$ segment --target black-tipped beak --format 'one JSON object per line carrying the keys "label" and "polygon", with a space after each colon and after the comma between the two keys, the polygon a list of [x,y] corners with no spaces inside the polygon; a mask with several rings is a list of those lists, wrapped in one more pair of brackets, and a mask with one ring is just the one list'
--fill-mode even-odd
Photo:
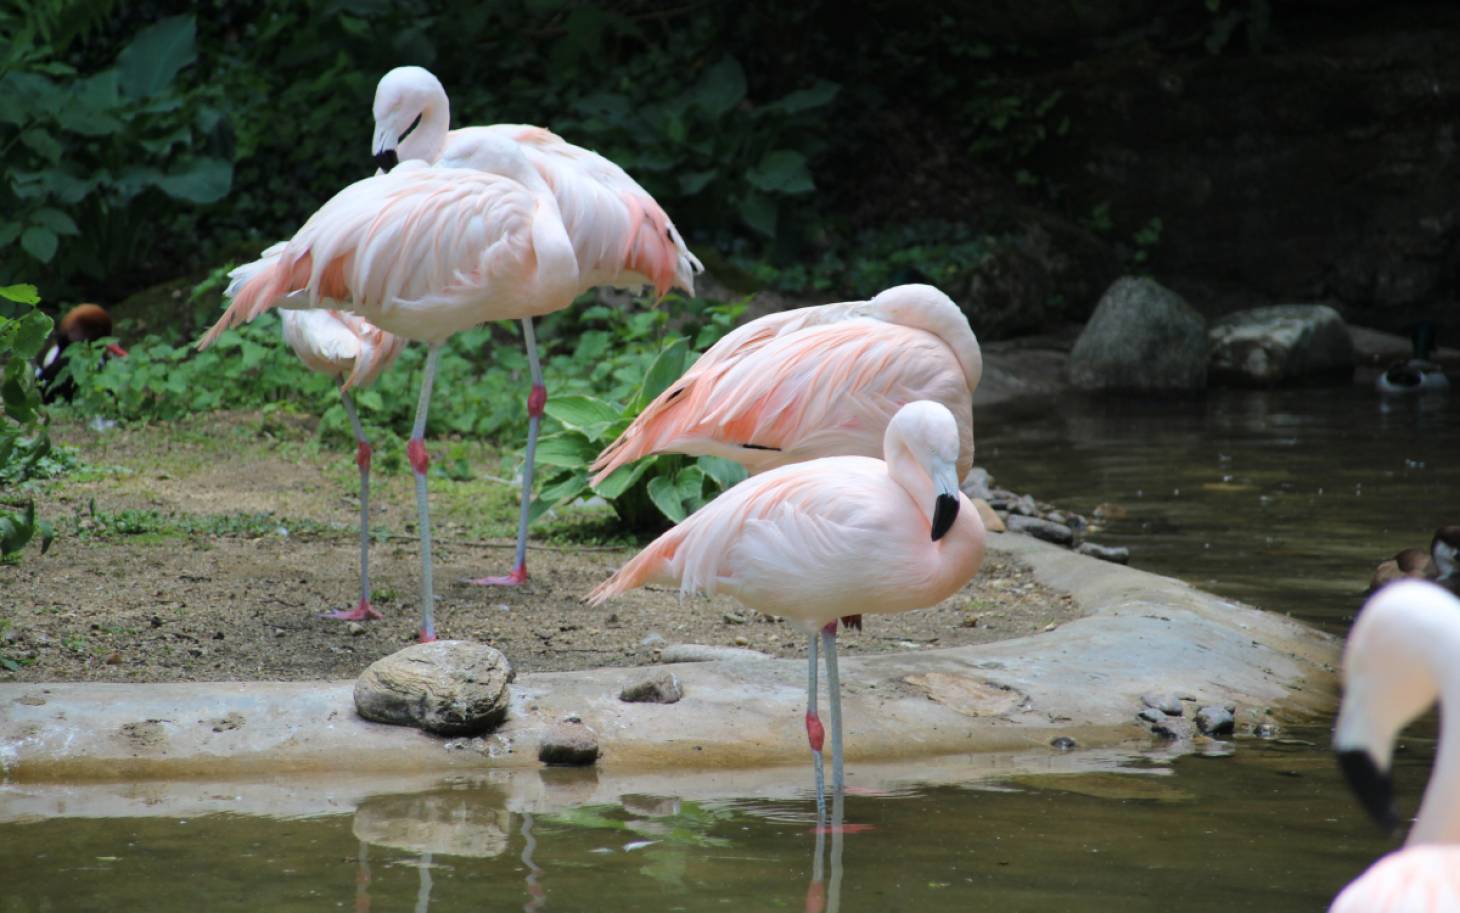
{"label": "black-tipped beak", "polygon": [[931,533],[932,541],[937,541],[943,537],[952,526],[956,519],[959,511],[959,500],[956,495],[940,494],[936,497]]}
{"label": "black-tipped beak", "polygon": [[376,154],[373,158],[376,164],[381,170],[388,173],[400,163],[395,149],[388,149]]}
{"label": "black-tipped beak", "polygon": [[1399,819],[1394,804],[1392,779],[1389,775],[1381,771],[1368,751],[1359,749],[1338,751],[1339,765],[1350,787],[1356,794],[1364,808],[1375,821],[1391,833],[1398,829]]}

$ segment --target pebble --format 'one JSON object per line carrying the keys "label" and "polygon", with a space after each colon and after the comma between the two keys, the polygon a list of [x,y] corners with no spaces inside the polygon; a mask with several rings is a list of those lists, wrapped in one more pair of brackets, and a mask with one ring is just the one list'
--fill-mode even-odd
{"label": "pebble", "polygon": [[595,732],[581,723],[562,723],[554,726],[544,734],[539,744],[538,759],[545,764],[555,766],[585,766],[594,764],[599,756],[600,751]]}
{"label": "pebble", "polygon": [[1129,563],[1130,553],[1128,548],[1119,546],[1104,546],[1090,542],[1083,542],[1075,550],[1080,554],[1123,565]]}
{"label": "pebble", "polygon": [[742,625],[746,623],[746,619],[742,616],[733,612],[723,612],[722,617],[723,623],[734,625]]}
{"label": "pebble", "polygon": [[1058,736],[1050,740],[1050,745],[1056,749],[1062,751],[1068,751],[1076,749],[1079,746],[1075,739],[1067,736]]}
{"label": "pebble", "polygon": [[676,674],[668,670],[656,670],[646,675],[642,675],[631,681],[622,688],[619,697],[623,702],[643,702],[669,704],[679,701],[683,696],[683,688]]}
{"label": "pebble", "polygon": [[1171,718],[1162,716],[1162,720],[1152,724],[1151,731],[1157,736],[1172,740],[1188,740],[1195,736],[1195,731],[1191,724],[1183,719]]}
{"label": "pebble", "polygon": [[1279,731],[1277,724],[1271,721],[1263,721],[1254,728],[1254,735],[1259,738],[1267,739],[1271,739],[1276,737]]}
{"label": "pebble", "polygon": [[1174,716],[1183,716],[1184,708],[1179,697],[1173,693],[1163,693],[1151,692],[1142,695],[1141,701],[1145,707],[1157,709],[1167,715]]}
{"label": "pebble", "polygon": [[1024,533],[1055,544],[1068,545],[1073,541],[1073,534],[1069,527],[1036,517],[1016,514],[1010,514],[1006,522],[1007,528],[1013,532]]}
{"label": "pebble", "polygon": [[760,651],[739,647],[697,644],[675,644],[664,648],[659,659],[664,663],[723,661],[727,660],[760,660],[771,659],[770,655]]}
{"label": "pebble", "polygon": [[1230,734],[1234,731],[1235,720],[1232,706],[1209,705],[1199,709],[1196,715],[1196,723],[1201,732],[1208,735],[1217,735]]}
{"label": "pebble", "polygon": [[1138,712],[1139,718],[1151,723],[1164,723],[1166,718],[1165,714],[1157,708],[1151,707],[1146,707]]}
{"label": "pebble", "polygon": [[445,640],[424,644],[415,644],[372,663],[356,681],[353,695],[357,711],[363,718],[389,724],[413,726],[441,735],[473,735],[490,731],[507,718],[512,668],[504,655],[488,645],[467,641]]}
{"label": "pebble", "polygon": [[352,636],[361,636],[365,634],[366,630],[363,624],[356,622],[348,622],[346,629],[348,634]]}

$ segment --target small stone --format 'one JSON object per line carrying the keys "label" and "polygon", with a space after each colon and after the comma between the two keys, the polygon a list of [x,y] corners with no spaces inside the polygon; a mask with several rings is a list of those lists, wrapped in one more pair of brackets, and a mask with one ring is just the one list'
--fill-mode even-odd
{"label": "small stone", "polygon": [[1227,706],[1209,705],[1199,709],[1196,715],[1196,723],[1201,732],[1208,735],[1227,735],[1233,732],[1235,723],[1234,719],[1233,708]]}
{"label": "small stone", "polygon": [[652,647],[663,644],[666,642],[664,637],[656,632],[651,632],[639,641],[641,646]]}
{"label": "small stone", "polygon": [[365,626],[358,622],[349,622],[346,627],[347,633],[351,636],[361,636],[365,634],[366,631]]}
{"label": "small stone", "polygon": [[1142,695],[1142,701],[1145,707],[1156,709],[1169,716],[1182,716],[1184,712],[1184,707],[1179,697],[1173,693],[1163,693],[1151,692]]}
{"label": "small stone", "polygon": [[683,688],[676,674],[668,670],[656,670],[646,675],[642,675],[624,686],[619,696],[623,702],[645,702],[667,704],[675,703],[683,697]]}
{"label": "small stone", "polygon": [[511,667],[503,653],[483,644],[465,641],[444,640],[425,644],[415,644],[381,659],[369,666],[356,682],[354,696],[357,711],[364,718],[380,722],[413,726],[442,735],[476,735],[492,730],[506,718],[510,696]]}
{"label": "small stone", "polygon": [[736,647],[696,644],[676,644],[663,649],[660,660],[665,663],[722,661],[731,660],[763,660],[772,658],[767,654],[756,650]]}
{"label": "small stone", "polygon": [[1078,743],[1073,738],[1066,736],[1057,736],[1050,740],[1050,745],[1056,749],[1062,751],[1069,751],[1078,748]]}
{"label": "small stone", "polygon": [[562,718],[562,722],[576,724],[582,723],[582,719],[580,715],[576,713],[569,713]]}
{"label": "small stone", "polygon": [[733,612],[723,612],[722,617],[723,623],[734,625],[742,625],[746,623],[746,619],[742,616]]}
{"label": "small stone", "polygon": [[1146,707],[1139,711],[1138,715],[1141,719],[1151,723],[1164,723],[1166,716],[1161,710],[1153,707]]}
{"label": "small stone", "polygon": [[1073,533],[1068,527],[1036,517],[1016,514],[1011,514],[1008,518],[1006,526],[1010,531],[1025,534],[1060,545],[1069,545],[1073,540]]}
{"label": "small stone", "polygon": [[1256,737],[1266,739],[1271,739],[1276,737],[1280,731],[1278,725],[1271,721],[1263,721],[1254,727],[1253,733]]}
{"label": "small stone", "polygon": [[734,638],[733,642],[735,646],[742,647],[748,646],[750,640],[745,636],[741,635]]}
{"label": "small stone", "polygon": [[1037,517],[1039,513],[1039,509],[1034,499],[1031,495],[1023,495],[1011,505],[1011,511],[1016,514],[1028,517]]}
{"label": "small stone", "polygon": [[1166,717],[1162,714],[1162,721],[1150,724],[1152,733],[1162,738],[1173,740],[1189,740],[1195,736],[1195,731],[1190,723],[1182,719]]}
{"label": "small stone", "polygon": [[972,500],[982,499],[986,500],[990,498],[992,493],[992,480],[987,470],[980,467],[976,467],[971,469],[968,475],[961,484],[961,490]]}
{"label": "small stone", "polygon": [[1119,546],[1104,546],[1087,541],[1080,544],[1075,550],[1080,554],[1123,565],[1129,563],[1130,553],[1128,548]]}
{"label": "small stone", "polygon": [[555,766],[587,766],[595,763],[600,751],[595,732],[580,723],[562,723],[552,727],[543,737],[539,745],[538,758],[542,763]]}

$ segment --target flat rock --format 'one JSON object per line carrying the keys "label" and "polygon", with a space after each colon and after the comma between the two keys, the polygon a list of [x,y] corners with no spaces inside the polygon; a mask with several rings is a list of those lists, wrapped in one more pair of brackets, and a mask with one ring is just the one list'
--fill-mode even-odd
{"label": "flat rock", "polygon": [[672,671],[660,669],[636,677],[623,687],[619,696],[622,701],[633,703],[657,703],[668,704],[677,702],[684,696],[683,688],[678,677]]}
{"label": "flat rock", "polygon": [[1175,693],[1168,693],[1149,692],[1142,695],[1142,702],[1145,707],[1155,709],[1169,716],[1182,716],[1184,712],[1184,707],[1180,698]]}
{"label": "flat rock", "polygon": [[476,642],[447,640],[424,644],[416,644],[376,661],[355,681],[354,700],[359,715],[372,721],[417,727],[441,735],[472,735],[488,732],[506,719],[512,670],[505,656],[494,648]]}
{"label": "flat rock", "polygon": [[1087,391],[1135,392],[1183,392],[1203,390],[1207,383],[1208,341],[1205,319],[1174,292],[1147,278],[1121,277],[1106,290],[1071,351],[1067,368],[1072,384]]}
{"label": "flat rock", "polygon": [[1233,709],[1229,707],[1217,705],[1209,705],[1199,709],[1195,718],[1196,723],[1201,732],[1208,735],[1218,735],[1231,734],[1234,730],[1235,723]]}
{"label": "flat rock", "polygon": [[586,766],[596,763],[600,750],[596,732],[581,723],[562,722],[553,726],[545,732],[539,744],[538,758],[542,763],[557,766]]}
{"label": "flat rock", "polygon": [[1212,324],[1208,331],[1210,355],[1209,375],[1212,382],[1242,386],[1270,386],[1293,383],[1343,383],[1351,379],[1356,360],[1355,349],[1350,331],[1337,311],[1325,305],[1288,304],[1250,309],[1227,315]]}
{"label": "flat rock", "polygon": [[1006,531],[1006,524],[1000,515],[983,498],[972,498],[972,502],[982,521],[986,531],[993,533],[1001,533]]}
{"label": "flat rock", "polygon": [[772,658],[769,654],[749,648],[696,644],[675,644],[663,649],[660,658],[661,663],[767,660]]}
{"label": "flat rock", "polygon": [[1011,531],[1026,534],[1055,544],[1069,546],[1073,540],[1073,532],[1068,526],[1051,522],[1042,518],[1011,514],[1006,521],[1007,528]]}
{"label": "flat rock", "polygon": [[1129,563],[1130,553],[1128,548],[1119,546],[1105,546],[1090,542],[1082,542],[1076,549],[1077,553],[1122,565]]}

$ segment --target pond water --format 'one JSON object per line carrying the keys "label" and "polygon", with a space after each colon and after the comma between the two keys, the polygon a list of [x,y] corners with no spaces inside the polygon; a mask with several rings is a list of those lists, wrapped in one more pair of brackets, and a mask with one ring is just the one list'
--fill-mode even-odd
{"label": "pond water", "polygon": [[[816,834],[808,766],[764,773],[773,789],[690,786],[672,774],[609,801],[526,801],[521,778],[441,779],[422,789],[385,780],[345,797],[319,787],[315,802],[265,816],[170,811],[167,783],[121,788],[125,802],[106,804],[85,791],[27,806],[22,788],[0,786],[0,911],[398,911],[844,910],[897,911],[1322,910],[1339,888],[1395,843],[1369,823],[1341,783],[1321,724],[1286,729],[1278,739],[1239,738],[1217,757],[1121,753],[1055,773],[999,772],[969,758],[967,777],[920,782],[916,769],[846,798],[837,832]],[[1132,548],[1134,564],[1342,631],[1376,561],[1409,544],[1424,544],[1440,522],[1455,522],[1460,402],[1382,409],[1365,390],[1336,391],[1218,395],[1187,403],[1040,402],[979,414],[979,458],[999,483],[1083,512],[1105,503],[1125,509],[1097,538]],[[1434,755],[1433,720],[1407,733],[1395,763],[1401,808],[1412,814]],[[248,805],[249,791],[287,788],[275,783],[190,787],[191,792]],[[588,772],[595,797],[613,789]]]}

